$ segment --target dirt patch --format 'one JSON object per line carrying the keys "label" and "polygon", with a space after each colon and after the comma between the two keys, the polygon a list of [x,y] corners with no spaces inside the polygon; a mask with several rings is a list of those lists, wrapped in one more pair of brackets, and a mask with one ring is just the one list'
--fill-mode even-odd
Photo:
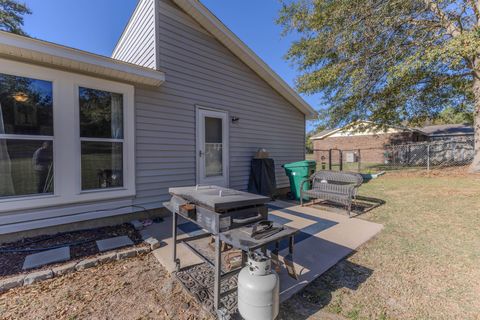
{"label": "dirt patch", "polygon": [[[142,245],[142,240],[141,235],[129,224],[123,224],[121,225],[104,227],[100,228],[58,234],[47,236],[38,236],[30,238],[26,238],[15,242],[3,244],[0,248],[0,278],[11,275],[25,273],[22,269],[23,263],[26,256],[40,251],[28,250],[70,245],[70,252],[72,260],[93,256],[99,254],[99,252],[95,241],[108,238],[127,235],[136,245]],[[43,269],[49,268],[53,265],[43,267]]]}
{"label": "dirt patch", "polygon": [[36,284],[11,290],[0,296],[0,314],[2,319],[120,319],[211,319],[210,315],[203,311],[199,305],[190,297],[185,294],[183,289],[150,254],[145,256],[115,262]]}

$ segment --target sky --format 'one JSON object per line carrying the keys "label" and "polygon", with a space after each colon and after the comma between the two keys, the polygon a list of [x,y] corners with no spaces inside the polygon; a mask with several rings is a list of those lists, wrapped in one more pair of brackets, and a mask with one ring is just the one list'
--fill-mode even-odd
{"label": "sky", "polygon": [[[23,0],[31,10],[32,14],[25,17],[24,29],[30,36],[109,57],[136,5],[137,0]],[[285,37],[281,35],[281,27],[275,23],[281,5],[278,0],[201,0],[205,5],[231,30],[255,52],[275,71],[288,83],[293,86],[297,72],[292,64],[283,58],[295,37],[291,35]],[[318,110],[321,106],[319,96],[302,96],[314,108]],[[307,131],[312,128],[312,123],[307,122]]]}

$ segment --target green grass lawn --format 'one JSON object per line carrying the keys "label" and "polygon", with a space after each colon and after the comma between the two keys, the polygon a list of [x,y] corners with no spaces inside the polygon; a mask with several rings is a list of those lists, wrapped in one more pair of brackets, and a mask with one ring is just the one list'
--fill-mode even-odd
{"label": "green grass lawn", "polygon": [[384,224],[384,228],[378,236],[367,243],[347,259],[339,263],[286,303],[282,309],[282,319],[305,319],[307,314],[313,319],[320,319],[318,311],[326,311],[352,319],[480,319],[480,175],[472,176],[454,171],[442,170],[428,175],[424,172],[410,173],[389,173],[362,186],[360,190],[361,195],[383,199],[386,204],[367,213],[359,218]]}

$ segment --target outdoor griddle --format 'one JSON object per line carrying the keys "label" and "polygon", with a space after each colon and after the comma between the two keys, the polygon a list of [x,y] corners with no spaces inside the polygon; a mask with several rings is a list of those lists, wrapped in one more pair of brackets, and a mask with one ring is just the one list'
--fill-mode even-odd
{"label": "outdoor griddle", "polygon": [[[221,292],[221,280],[238,274],[242,267],[228,271],[222,271],[221,253],[222,243],[230,245],[234,248],[242,250],[242,266],[244,265],[248,252],[259,250],[265,252],[270,245],[274,247],[273,251],[277,256],[280,241],[288,238],[289,250],[289,259],[292,259],[295,229],[275,223],[271,223],[274,233],[258,237],[252,237],[252,230],[257,223],[268,219],[268,210],[266,203],[270,201],[268,197],[216,186],[194,186],[190,187],[169,188],[169,192],[172,197],[170,201],[163,204],[173,213],[173,226],[172,230],[173,242],[173,259],[177,271],[181,271],[181,262],[177,257],[177,247],[178,243],[184,243],[203,260],[214,268],[214,310],[220,315],[220,299],[233,291]],[[206,232],[178,240],[177,237],[178,215],[202,228]],[[212,259],[189,243],[201,238],[210,236],[214,237],[214,255]]]}

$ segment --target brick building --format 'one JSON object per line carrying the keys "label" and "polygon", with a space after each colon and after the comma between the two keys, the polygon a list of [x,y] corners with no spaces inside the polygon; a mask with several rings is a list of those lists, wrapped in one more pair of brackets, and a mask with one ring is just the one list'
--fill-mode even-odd
{"label": "brick building", "polygon": [[329,152],[332,148],[332,162],[339,162],[340,154],[338,150],[342,150],[343,162],[357,162],[360,156],[363,163],[384,163],[386,159],[386,147],[390,145],[406,144],[443,139],[462,139],[473,137],[473,127],[465,125],[444,125],[428,126],[421,128],[413,128],[396,126],[392,126],[385,130],[381,130],[367,127],[371,123],[363,121],[340,128],[325,130],[311,137],[313,143],[315,158],[318,163],[328,162]]}

